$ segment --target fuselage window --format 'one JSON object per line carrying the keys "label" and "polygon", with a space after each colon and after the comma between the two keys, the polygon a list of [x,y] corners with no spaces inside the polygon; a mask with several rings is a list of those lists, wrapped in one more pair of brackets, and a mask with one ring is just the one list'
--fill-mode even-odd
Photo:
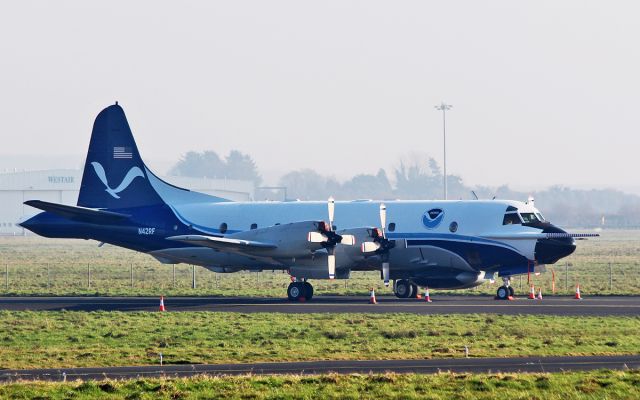
{"label": "fuselage window", "polygon": [[458,228],[458,223],[454,221],[449,225],[449,228],[450,232],[454,233],[457,232]]}
{"label": "fuselage window", "polygon": [[220,233],[224,234],[225,233],[226,233],[228,228],[227,223],[223,223],[225,222],[221,223],[220,228],[219,226]]}
{"label": "fuselage window", "polygon": [[509,213],[504,215],[503,224],[504,225],[522,224],[520,218],[517,213]]}
{"label": "fuselage window", "polygon": [[257,229],[257,225],[256,223],[252,223],[250,227],[251,230]]}
{"label": "fuselage window", "polygon": [[389,223],[388,227],[388,231],[392,232],[395,231],[396,227],[396,224],[392,222],[393,223]]}
{"label": "fuselage window", "polygon": [[523,219],[524,223],[532,223],[539,222],[539,221],[535,214],[533,213],[521,213],[522,221]]}

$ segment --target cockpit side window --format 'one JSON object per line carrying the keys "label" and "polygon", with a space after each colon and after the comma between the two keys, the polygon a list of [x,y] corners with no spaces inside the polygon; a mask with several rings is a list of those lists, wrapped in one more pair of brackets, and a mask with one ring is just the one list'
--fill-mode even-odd
{"label": "cockpit side window", "polygon": [[540,212],[536,212],[536,215],[541,222],[545,222],[546,221],[542,214]]}
{"label": "cockpit side window", "polygon": [[522,223],[518,214],[516,213],[508,213],[504,215],[503,224],[503,225],[507,225],[520,224]]}

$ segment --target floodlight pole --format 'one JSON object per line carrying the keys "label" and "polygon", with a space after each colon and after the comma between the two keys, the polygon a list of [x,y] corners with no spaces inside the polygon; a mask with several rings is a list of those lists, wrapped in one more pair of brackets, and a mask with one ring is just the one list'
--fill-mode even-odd
{"label": "floodlight pole", "polygon": [[444,152],[443,161],[443,174],[444,196],[444,200],[447,200],[447,175],[446,152],[446,111],[451,109],[454,106],[444,103],[446,102],[441,102],[441,104],[434,107],[436,110],[442,111],[443,123],[443,154]]}

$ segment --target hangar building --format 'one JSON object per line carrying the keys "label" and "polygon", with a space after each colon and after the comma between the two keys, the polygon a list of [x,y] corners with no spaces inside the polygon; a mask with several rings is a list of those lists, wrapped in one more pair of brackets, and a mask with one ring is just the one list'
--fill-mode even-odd
{"label": "hangar building", "polygon": [[[37,214],[40,210],[24,205],[24,201],[35,199],[71,205],[76,205],[82,176],[82,170],[60,169],[58,170],[24,171],[20,172],[0,173],[0,235],[24,235],[26,231],[17,224],[22,218]],[[254,199],[254,184],[250,181],[201,178],[178,177],[173,176],[161,178],[172,184],[192,190],[236,201],[250,201]]]}

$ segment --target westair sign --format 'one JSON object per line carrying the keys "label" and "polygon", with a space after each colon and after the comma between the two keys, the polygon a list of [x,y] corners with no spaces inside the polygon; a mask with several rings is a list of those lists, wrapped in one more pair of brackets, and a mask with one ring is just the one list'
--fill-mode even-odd
{"label": "westair sign", "polygon": [[74,176],[48,176],[48,182],[54,184],[65,184],[74,183]]}

